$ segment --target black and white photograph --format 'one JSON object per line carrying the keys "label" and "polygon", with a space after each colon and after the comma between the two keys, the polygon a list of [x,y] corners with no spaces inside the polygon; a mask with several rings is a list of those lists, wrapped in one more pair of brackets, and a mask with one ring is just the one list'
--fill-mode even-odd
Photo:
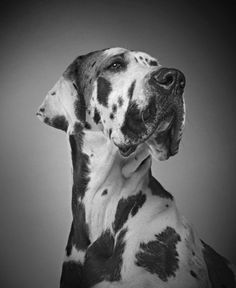
{"label": "black and white photograph", "polygon": [[0,49],[1,55],[0,76],[0,161],[0,230],[0,288],[236,288],[236,150],[235,38],[236,18],[235,0],[215,1],[108,0],[92,1],[2,0],[0,4]]}

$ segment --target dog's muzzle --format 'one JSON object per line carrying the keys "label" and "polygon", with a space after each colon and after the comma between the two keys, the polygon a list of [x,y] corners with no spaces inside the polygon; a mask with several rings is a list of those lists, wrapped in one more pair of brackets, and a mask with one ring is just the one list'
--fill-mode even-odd
{"label": "dog's muzzle", "polygon": [[123,129],[123,132],[129,140],[128,144],[119,147],[122,155],[126,157],[130,155],[140,143],[152,138],[152,147],[155,142],[159,152],[160,147],[166,150],[166,159],[177,153],[184,120],[184,106],[183,95],[185,84],[185,76],[181,71],[171,68],[161,68],[150,74],[146,82],[146,93],[150,103],[142,110],[138,109],[134,102],[130,107],[128,112],[127,110],[126,118]]}

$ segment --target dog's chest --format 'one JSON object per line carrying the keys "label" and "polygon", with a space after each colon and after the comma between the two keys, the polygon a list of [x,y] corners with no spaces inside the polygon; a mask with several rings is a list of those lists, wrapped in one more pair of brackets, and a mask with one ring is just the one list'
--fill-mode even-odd
{"label": "dog's chest", "polygon": [[[178,274],[178,278],[173,279],[173,287],[182,287],[177,284],[195,280],[191,274],[182,267],[189,259],[188,253],[190,249],[183,244],[187,231],[182,225],[181,220],[171,197],[148,173],[150,166],[143,170],[144,164],[137,166],[133,173],[125,173],[130,177],[124,177],[124,166],[134,170],[133,162],[126,163],[120,158],[116,148],[109,142],[97,137],[95,142],[89,135],[84,140],[83,153],[89,156],[88,171],[88,184],[83,199],[77,199],[84,204],[85,212],[85,221],[88,226],[88,235],[90,243],[86,251],[85,262],[85,274],[89,276],[87,280],[90,287],[104,280],[113,282],[125,279],[132,282],[136,279],[138,275],[153,287],[158,283],[163,287],[167,279]],[[159,268],[168,265],[168,269],[163,271]],[[190,287],[204,287],[194,285]],[[135,287],[138,287],[140,279]],[[165,255],[168,255],[168,262]],[[190,264],[195,267],[195,263]]]}

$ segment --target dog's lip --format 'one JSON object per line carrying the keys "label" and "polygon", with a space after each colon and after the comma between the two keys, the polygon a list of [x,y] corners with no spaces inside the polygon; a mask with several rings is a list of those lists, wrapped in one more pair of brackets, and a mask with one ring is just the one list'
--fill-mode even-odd
{"label": "dog's lip", "polygon": [[117,145],[117,148],[118,146],[120,152],[123,157],[127,157],[135,151],[137,147],[137,145]]}
{"label": "dog's lip", "polygon": [[158,135],[159,134],[164,132],[170,129],[172,125],[175,120],[176,116],[175,118],[175,112],[174,114],[172,110],[172,112],[167,114],[166,115],[163,119],[159,121],[157,126],[155,130],[154,131],[154,132],[149,138],[153,137],[151,136],[157,137]]}
{"label": "dog's lip", "polygon": [[174,113],[170,113],[172,114],[167,114],[167,116],[165,116],[163,120],[161,120],[157,126],[156,131],[155,129],[154,134],[159,134],[157,133],[163,132],[169,129],[174,120],[175,116]]}
{"label": "dog's lip", "polygon": [[175,118],[173,111],[170,111],[164,115],[161,120],[159,120],[156,126],[156,129],[154,129],[153,133],[150,134],[145,140],[140,142],[141,143],[133,144],[115,144],[119,149],[120,154],[124,157],[129,157],[136,149],[138,145],[149,140],[157,138],[159,134],[164,133],[170,129],[171,129],[173,122]]}
{"label": "dog's lip", "polygon": [[[166,116],[160,123],[160,129],[156,129],[154,133],[152,135],[148,140],[147,142],[150,148],[158,153],[166,153],[165,157],[161,159],[159,158],[157,159],[161,160],[165,160],[174,155],[178,152],[178,144],[176,140],[176,130],[178,126],[178,119],[177,115],[178,115],[176,111],[172,111],[172,115],[170,114],[166,115]],[[166,139],[168,138],[169,140]],[[157,146],[160,145],[162,146]]]}

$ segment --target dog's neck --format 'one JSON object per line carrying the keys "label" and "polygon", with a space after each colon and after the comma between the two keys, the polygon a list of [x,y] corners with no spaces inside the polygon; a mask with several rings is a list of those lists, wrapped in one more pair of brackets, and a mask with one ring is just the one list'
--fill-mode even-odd
{"label": "dog's neck", "polygon": [[[79,197],[84,198],[85,190],[90,189],[97,190],[104,181],[114,165],[119,171],[118,176],[128,179],[136,172],[144,160],[150,156],[149,148],[144,144],[139,147],[132,155],[126,158],[121,156],[118,149],[111,140],[105,137],[102,132],[98,131],[81,130],[81,132],[77,133],[68,134],[70,144],[72,161],[73,179],[74,184],[78,185],[78,182],[82,181],[84,185],[90,184],[85,187],[79,191]],[[90,183],[90,173],[94,173],[92,178],[96,178],[96,183]]]}
{"label": "dog's neck", "polygon": [[[89,226],[90,238],[95,239],[98,234],[102,232],[97,230],[105,228],[96,219],[102,219],[101,222],[104,222],[104,214],[111,199],[115,201],[121,197],[126,198],[136,191],[138,187],[142,188],[144,182],[148,180],[151,163],[150,153],[148,147],[144,144],[138,147],[137,151],[127,158],[123,158],[120,154],[117,148],[110,139],[106,138],[101,131],[96,131],[82,130],[74,134],[68,134],[71,148],[72,157],[73,179],[72,209],[74,216],[80,202],[85,206],[86,216],[86,222]],[[94,215],[94,211],[97,211],[98,215]],[[109,218],[114,217],[111,214]],[[108,212],[112,214],[114,211]]]}

